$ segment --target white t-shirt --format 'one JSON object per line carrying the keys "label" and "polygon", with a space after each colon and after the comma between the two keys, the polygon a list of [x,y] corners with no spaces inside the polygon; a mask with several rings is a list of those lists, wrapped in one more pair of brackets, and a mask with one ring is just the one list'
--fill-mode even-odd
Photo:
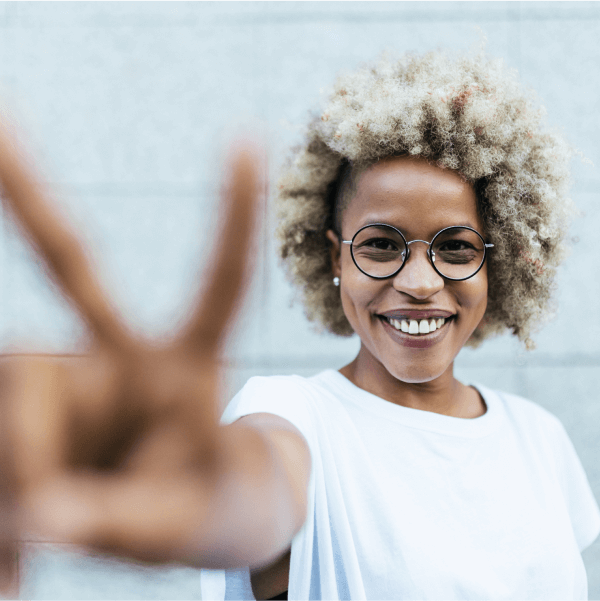
{"label": "white t-shirt", "polygon": [[[230,423],[242,416],[258,412],[274,413],[292,422],[307,439],[312,459],[307,520],[292,542],[288,599],[395,599],[587,599],[587,578],[580,552],[595,540],[600,530],[600,512],[572,443],[558,419],[536,404],[519,397],[476,386],[487,404],[486,414],[474,419],[462,419],[399,406],[358,388],[338,372],[329,369],[314,377],[282,376],[252,378],[228,405],[221,422]],[[248,570],[202,571],[202,599],[252,599]]]}

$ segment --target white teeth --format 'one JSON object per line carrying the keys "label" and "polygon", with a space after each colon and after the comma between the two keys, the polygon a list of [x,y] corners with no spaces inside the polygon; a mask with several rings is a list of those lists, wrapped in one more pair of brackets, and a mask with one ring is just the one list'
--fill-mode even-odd
{"label": "white teeth", "polygon": [[419,320],[406,320],[404,319],[400,320],[388,318],[388,321],[394,328],[403,332],[415,335],[432,333],[443,326],[446,320],[445,318],[433,318],[429,320],[425,319]]}

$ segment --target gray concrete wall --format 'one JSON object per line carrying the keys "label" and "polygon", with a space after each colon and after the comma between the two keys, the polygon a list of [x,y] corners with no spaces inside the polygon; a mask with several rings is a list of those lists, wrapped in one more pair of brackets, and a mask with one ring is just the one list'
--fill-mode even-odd
{"label": "gray concrete wall", "polygon": [[[274,172],[289,146],[300,139],[302,124],[338,71],[374,57],[384,49],[423,51],[434,48],[469,49],[485,32],[489,54],[504,58],[545,101],[551,123],[564,129],[567,138],[596,164],[600,164],[600,3],[584,2],[234,3],[24,3],[0,2],[0,100],[27,132],[54,193],[91,245],[104,281],[125,313],[141,331],[158,334],[172,331],[189,310],[211,241],[210,232],[218,182],[218,155],[225,135],[253,115],[267,122]],[[574,226],[575,250],[560,274],[559,314],[537,339],[539,349],[529,354],[508,338],[491,341],[476,351],[464,350],[456,361],[458,377],[521,394],[550,409],[563,421],[585,466],[596,495],[600,500],[600,402],[600,257],[595,245],[600,229],[600,178],[595,167],[575,162],[573,196],[585,215]],[[318,335],[308,325],[273,256],[271,215],[263,224],[263,240],[250,297],[227,352],[224,399],[232,395],[251,375],[281,373],[309,374],[348,363],[358,348],[357,342]],[[32,542],[23,546],[21,566],[24,599],[153,599],[200,598],[198,574],[195,570],[170,568],[151,569],[75,554],[70,546]],[[75,351],[83,349],[81,325],[55,293],[9,223],[4,222],[0,243],[0,336],[4,349],[23,339],[43,351]],[[600,541],[584,552],[592,598],[600,599]]]}

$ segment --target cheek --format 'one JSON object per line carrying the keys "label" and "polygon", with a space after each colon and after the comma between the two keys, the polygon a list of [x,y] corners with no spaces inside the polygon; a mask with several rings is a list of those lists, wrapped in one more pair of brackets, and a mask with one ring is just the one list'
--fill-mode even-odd
{"label": "cheek", "polygon": [[488,278],[485,264],[481,271],[475,277],[462,283],[468,284],[468,288],[462,296],[462,304],[472,312],[474,320],[478,322],[483,316],[487,307],[488,295]]}
{"label": "cheek", "polygon": [[364,321],[365,317],[369,317],[369,308],[381,293],[382,283],[367,277],[358,270],[350,257],[349,264],[345,260],[342,264],[341,287],[340,294],[341,292],[342,305],[345,313],[352,326],[356,329],[360,321]]}
{"label": "cheek", "polygon": [[356,314],[364,310],[373,298],[373,294],[370,290],[370,286],[365,284],[360,276],[354,274],[351,276],[347,276],[342,280],[341,291],[342,304],[347,317],[352,321],[353,317],[352,314]]}

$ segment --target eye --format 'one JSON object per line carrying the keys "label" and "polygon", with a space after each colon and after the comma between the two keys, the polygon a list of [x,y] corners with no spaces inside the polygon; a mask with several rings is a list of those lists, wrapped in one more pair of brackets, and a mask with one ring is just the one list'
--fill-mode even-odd
{"label": "eye", "polygon": [[373,238],[364,242],[361,246],[370,248],[378,250],[389,251],[398,251],[399,249],[397,245],[393,240],[385,238]]}
{"label": "eye", "polygon": [[444,241],[437,246],[434,251],[436,257],[441,261],[451,264],[465,264],[480,260],[481,256],[481,252],[468,241],[459,239],[453,239]]}
{"label": "eye", "polygon": [[440,244],[438,251],[441,252],[453,252],[470,250],[474,250],[474,247],[469,242],[462,240],[449,240]]}

